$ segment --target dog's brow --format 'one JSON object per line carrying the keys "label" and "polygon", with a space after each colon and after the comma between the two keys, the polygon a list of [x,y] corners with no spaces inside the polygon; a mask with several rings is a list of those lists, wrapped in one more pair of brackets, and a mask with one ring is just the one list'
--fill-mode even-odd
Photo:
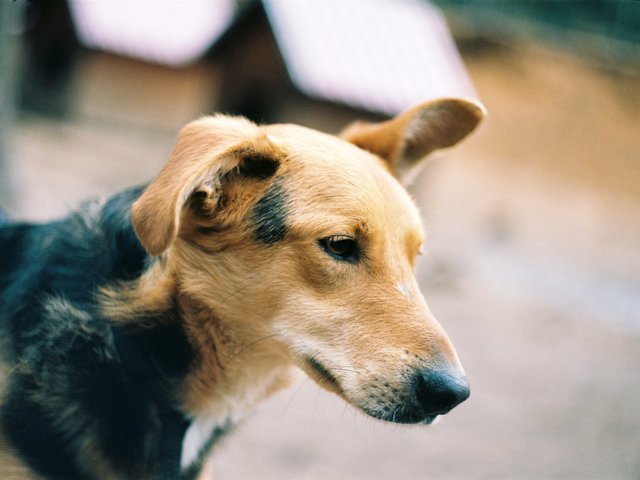
{"label": "dog's brow", "polygon": [[254,206],[251,217],[253,224],[253,235],[256,241],[266,244],[272,244],[283,240],[287,232],[286,220],[288,215],[287,202],[287,194],[280,181],[276,180],[267,190]]}

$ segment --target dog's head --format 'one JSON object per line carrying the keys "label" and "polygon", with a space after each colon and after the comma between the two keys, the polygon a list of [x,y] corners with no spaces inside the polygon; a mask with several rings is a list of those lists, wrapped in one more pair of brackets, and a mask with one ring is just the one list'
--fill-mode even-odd
{"label": "dog's head", "polygon": [[221,116],[203,118],[184,127],[171,159],[132,208],[132,220],[138,236],[150,255],[164,255],[176,274],[179,291],[203,304],[247,345],[267,337],[275,355],[284,356],[306,371],[312,379],[370,415],[385,420],[408,423],[430,422],[468,397],[469,389],[460,362],[445,332],[431,314],[414,278],[415,261],[425,238],[418,211],[398,180],[433,150],[454,145],[474,129],[484,114],[477,104],[456,99],[445,99],[423,104],[387,122],[375,124],[353,124],[339,138],[294,125],[258,126],[244,119]]}

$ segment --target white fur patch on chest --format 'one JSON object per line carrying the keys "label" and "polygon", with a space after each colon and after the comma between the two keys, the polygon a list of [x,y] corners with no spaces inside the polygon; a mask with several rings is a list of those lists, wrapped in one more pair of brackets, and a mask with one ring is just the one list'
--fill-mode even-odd
{"label": "white fur patch on chest", "polygon": [[182,453],[180,465],[182,470],[186,469],[195,464],[201,463],[209,452],[215,439],[217,432],[221,437],[225,431],[231,427],[230,421],[222,422],[218,419],[195,419],[188,428],[183,440],[182,447]]}
{"label": "white fur patch on chest", "polygon": [[258,403],[278,389],[273,386],[283,384],[282,379],[291,377],[291,369],[282,370],[274,369],[257,375],[251,379],[238,375],[234,382],[219,384],[219,390],[225,392],[224,396],[219,395],[213,396],[205,408],[197,412],[192,412],[194,418],[187,430],[183,439],[181,460],[180,465],[182,470],[201,466],[206,459],[215,443],[227,433],[247,415],[254,407]]}

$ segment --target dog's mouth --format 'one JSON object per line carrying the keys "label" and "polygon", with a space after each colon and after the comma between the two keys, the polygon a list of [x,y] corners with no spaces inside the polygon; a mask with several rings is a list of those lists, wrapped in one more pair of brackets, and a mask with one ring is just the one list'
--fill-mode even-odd
{"label": "dog's mouth", "polygon": [[341,393],[342,389],[337,379],[322,363],[315,358],[310,356],[306,358],[306,362],[313,374],[312,377],[316,382],[330,390],[331,390],[337,393]]}
{"label": "dog's mouth", "polygon": [[439,418],[439,414],[429,415],[425,415],[421,409],[405,405],[401,405],[394,408],[390,408],[386,407],[381,410],[374,410],[363,408],[363,411],[372,417],[387,422],[399,424],[414,424],[431,425]]}
{"label": "dog's mouth", "polygon": [[[389,405],[379,409],[375,408],[373,409],[356,403],[354,405],[368,415],[382,421],[403,424],[415,424],[432,425],[438,418],[439,414],[426,415],[422,408],[417,405],[412,405],[402,404],[394,406]],[[304,369],[314,381],[328,390],[338,394],[348,401],[338,380],[318,359],[311,356],[305,356],[304,359],[306,364]]]}

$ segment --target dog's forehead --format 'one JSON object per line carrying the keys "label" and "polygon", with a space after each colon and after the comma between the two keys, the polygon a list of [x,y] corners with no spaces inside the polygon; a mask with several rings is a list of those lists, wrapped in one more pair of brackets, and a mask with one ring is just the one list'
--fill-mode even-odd
{"label": "dog's forehead", "polygon": [[317,208],[322,217],[315,222],[336,228],[343,224],[346,231],[358,223],[364,224],[373,222],[381,228],[392,227],[414,237],[420,238],[424,236],[418,210],[406,191],[393,176],[381,159],[337,137],[296,125],[272,125],[266,129],[268,138],[279,146],[287,155],[281,171],[291,202],[299,206],[310,206],[299,212],[302,218],[306,217],[305,213],[314,216]]}

